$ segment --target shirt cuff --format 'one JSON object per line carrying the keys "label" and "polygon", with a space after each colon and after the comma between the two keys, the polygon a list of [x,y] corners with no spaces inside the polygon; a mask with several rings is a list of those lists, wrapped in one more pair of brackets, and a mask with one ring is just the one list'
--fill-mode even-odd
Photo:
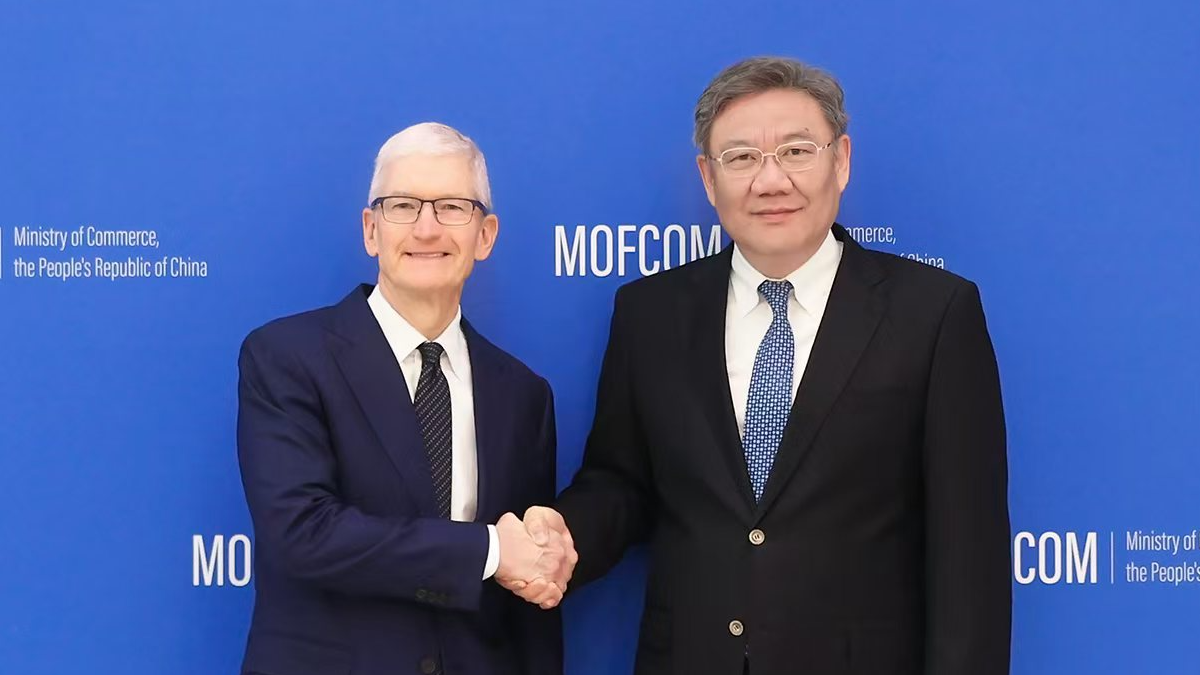
{"label": "shirt cuff", "polygon": [[500,561],[500,557],[498,535],[495,525],[487,524],[489,539],[489,544],[487,557],[483,573],[483,580],[486,580],[494,576],[498,569]]}

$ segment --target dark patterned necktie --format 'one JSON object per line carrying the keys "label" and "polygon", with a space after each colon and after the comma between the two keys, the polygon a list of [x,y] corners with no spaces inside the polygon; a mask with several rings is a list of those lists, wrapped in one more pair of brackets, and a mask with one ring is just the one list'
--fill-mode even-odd
{"label": "dark patterned necktie", "polygon": [[440,366],[440,358],[444,350],[440,344],[433,342],[425,342],[418,347],[422,358],[422,367],[414,398],[414,404],[430,466],[435,496],[441,518],[450,518],[452,470],[452,441],[451,402],[447,380]]}

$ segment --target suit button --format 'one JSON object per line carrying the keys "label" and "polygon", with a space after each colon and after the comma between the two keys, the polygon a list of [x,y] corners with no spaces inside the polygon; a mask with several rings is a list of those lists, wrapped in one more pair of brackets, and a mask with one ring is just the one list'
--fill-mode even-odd
{"label": "suit button", "polygon": [[759,546],[765,542],[765,533],[759,529],[753,529],[749,534],[749,540],[752,545]]}
{"label": "suit button", "polygon": [[741,636],[744,632],[744,626],[739,620],[735,620],[730,622],[728,627],[730,633],[734,636]]}
{"label": "suit button", "polygon": [[438,671],[438,665],[435,659],[431,657],[426,657],[420,661],[419,667],[420,671],[423,675],[432,675]]}
{"label": "suit button", "polygon": [[416,599],[420,601],[425,601],[429,598],[429,594],[427,590],[423,589],[419,589],[416,594]]}

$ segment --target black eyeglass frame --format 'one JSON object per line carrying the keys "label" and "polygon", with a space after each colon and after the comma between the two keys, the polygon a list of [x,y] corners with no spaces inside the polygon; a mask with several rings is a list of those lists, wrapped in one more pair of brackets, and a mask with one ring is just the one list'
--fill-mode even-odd
{"label": "black eyeglass frame", "polygon": [[388,195],[374,198],[369,205],[372,210],[381,205],[385,200],[399,198],[420,202],[415,217],[411,223],[398,223],[387,218],[386,214],[381,213],[387,222],[395,224],[411,224],[416,222],[426,203],[432,206],[435,219],[442,225],[451,227],[467,225],[470,221],[470,217],[466,222],[448,225],[438,217],[438,202],[452,201],[465,201],[471,203],[474,208],[479,210],[485,217],[490,214],[488,208],[481,202],[474,199],[462,197],[448,197],[432,199],[425,199],[408,195]]}

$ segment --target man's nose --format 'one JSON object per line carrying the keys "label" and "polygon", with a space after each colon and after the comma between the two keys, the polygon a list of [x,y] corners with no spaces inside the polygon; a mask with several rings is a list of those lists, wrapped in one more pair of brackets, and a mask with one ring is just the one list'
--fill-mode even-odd
{"label": "man's nose", "polygon": [[753,184],[754,189],[761,193],[771,193],[790,190],[793,184],[787,172],[783,170],[776,155],[763,155],[763,160],[755,177]]}
{"label": "man's nose", "polygon": [[414,237],[422,238],[434,238],[440,234],[442,226],[437,220],[433,204],[427,202],[421,204],[416,221],[412,224]]}

